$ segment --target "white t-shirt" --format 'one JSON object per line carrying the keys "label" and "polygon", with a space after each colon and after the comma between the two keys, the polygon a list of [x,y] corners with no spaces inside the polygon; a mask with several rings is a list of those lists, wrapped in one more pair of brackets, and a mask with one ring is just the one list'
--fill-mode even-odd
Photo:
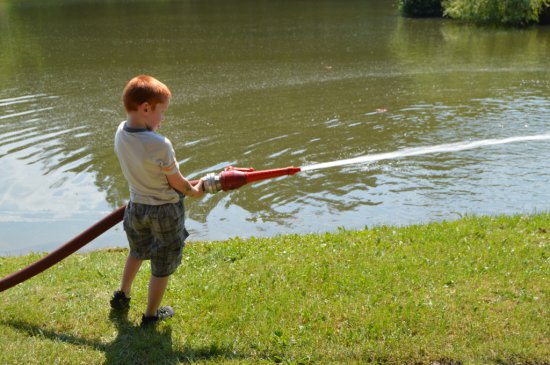
{"label": "white t-shirt", "polygon": [[159,205],[169,203],[177,203],[180,199],[178,194],[168,183],[166,176],[178,172],[179,168],[171,142],[167,138],[147,129],[130,128],[126,126],[126,122],[122,122],[118,127],[115,137],[115,150],[125,177],[128,182],[130,190],[130,198],[132,202],[151,205]]}

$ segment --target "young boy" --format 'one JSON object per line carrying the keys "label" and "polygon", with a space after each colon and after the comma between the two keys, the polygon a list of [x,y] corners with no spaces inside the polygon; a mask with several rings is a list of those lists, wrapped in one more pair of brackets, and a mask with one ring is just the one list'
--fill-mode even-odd
{"label": "young boy", "polygon": [[125,211],[123,224],[129,243],[130,251],[123,271],[120,290],[115,292],[110,302],[112,309],[128,311],[132,284],[143,260],[151,260],[151,275],[149,283],[147,308],[142,317],[141,327],[147,326],[174,315],[173,309],[168,306],[159,307],[167,286],[169,277],[181,263],[184,242],[188,235],[184,225],[184,207],[180,195],[199,197],[203,195],[202,180],[195,187],[180,173],[174,150],[170,141],[156,132],[164,118],[164,114],[170,103],[171,93],[167,86],[150,76],[140,75],[129,81],[123,91],[123,100],[127,115],[127,120],[119,125],[115,137],[115,151],[130,189],[130,200]]}

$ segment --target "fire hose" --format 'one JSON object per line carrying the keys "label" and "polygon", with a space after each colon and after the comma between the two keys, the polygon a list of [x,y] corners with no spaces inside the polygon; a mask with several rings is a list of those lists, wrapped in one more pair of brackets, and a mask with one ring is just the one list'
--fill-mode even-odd
{"label": "fire hose", "polygon": [[[8,289],[44,271],[75,252],[87,244],[118,223],[123,220],[125,210],[126,206],[122,206],[111,213],[63,245],[32,264],[0,280],[0,292]],[[209,173],[203,180],[203,187],[204,191],[212,194],[222,191],[234,190],[252,182],[294,174],[302,170],[298,167],[289,167],[277,169],[254,171],[254,168],[237,168],[230,166],[219,174]],[[189,181],[193,186],[200,182],[197,180]]]}

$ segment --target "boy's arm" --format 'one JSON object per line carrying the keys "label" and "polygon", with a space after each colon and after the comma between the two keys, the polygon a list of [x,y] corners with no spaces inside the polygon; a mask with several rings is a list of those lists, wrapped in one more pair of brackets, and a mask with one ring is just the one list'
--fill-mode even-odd
{"label": "boy's arm", "polygon": [[180,171],[178,171],[175,173],[170,175],[166,175],[166,178],[170,186],[176,190],[187,196],[195,197],[196,198],[201,197],[204,193],[202,179],[193,187],[188,180],[182,175]]}

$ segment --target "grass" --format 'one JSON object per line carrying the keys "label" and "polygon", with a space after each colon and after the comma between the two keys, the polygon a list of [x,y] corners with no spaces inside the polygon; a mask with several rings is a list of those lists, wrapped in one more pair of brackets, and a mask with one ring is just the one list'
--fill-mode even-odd
{"label": "grass", "polygon": [[[177,315],[154,330],[142,330],[137,327],[145,305],[149,269],[144,265],[135,282],[129,317],[115,317],[109,311],[108,300],[117,286],[126,254],[125,250],[100,251],[74,255],[40,275],[0,294],[0,364],[173,364],[186,363],[263,364],[276,363],[291,364],[326,363],[345,364],[550,364],[549,292],[550,288],[550,213],[527,216],[467,217],[457,221],[402,227],[381,227],[360,231],[340,230],[332,234],[283,236],[266,239],[233,239],[221,242],[190,242],[186,248],[184,263],[172,278],[164,301],[175,308]],[[0,277],[4,276],[36,260],[40,253],[27,256],[0,258]]]}

